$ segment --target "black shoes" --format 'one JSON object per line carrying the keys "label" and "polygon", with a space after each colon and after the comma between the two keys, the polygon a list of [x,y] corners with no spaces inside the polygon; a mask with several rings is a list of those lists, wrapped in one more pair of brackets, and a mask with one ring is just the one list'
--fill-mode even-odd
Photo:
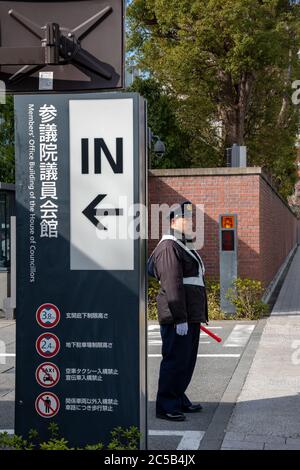
{"label": "black shoes", "polygon": [[183,407],[183,412],[186,413],[192,413],[199,412],[204,408],[200,405],[202,404],[195,404],[193,405],[192,403],[192,405],[185,407]]}
{"label": "black shoes", "polygon": [[156,413],[156,417],[160,419],[164,419],[172,421],[182,421],[186,420],[186,419],[185,415],[181,412],[173,412],[171,413]]}
{"label": "black shoes", "polygon": [[186,420],[186,417],[184,413],[194,413],[199,412],[203,409],[202,405],[198,403],[199,404],[192,404],[189,406],[183,407],[183,410],[169,413],[156,413],[156,417],[160,419],[165,419],[171,421],[182,421]]}

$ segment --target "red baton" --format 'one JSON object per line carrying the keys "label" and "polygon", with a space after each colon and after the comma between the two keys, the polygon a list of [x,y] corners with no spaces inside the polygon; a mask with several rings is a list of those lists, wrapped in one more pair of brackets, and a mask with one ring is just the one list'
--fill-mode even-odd
{"label": "red baton", "polygon": [[220,337],[213,333],[205,327],[201,325],[200,328],[201,330],[210,336],[218,342],[220,342],[223,340]]}

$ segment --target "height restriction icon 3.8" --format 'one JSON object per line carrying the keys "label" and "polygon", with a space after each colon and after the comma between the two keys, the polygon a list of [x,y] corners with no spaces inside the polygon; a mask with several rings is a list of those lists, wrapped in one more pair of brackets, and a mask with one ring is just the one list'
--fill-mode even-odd
{"label": "height restriction icon 3.8", "polygon": [[36,319],[39,325],[44,328],[51,328],[56,327],[60,320],[60,312],[58,308],[58,307],[53,304],[49,303],[45,303],[40,306],[37,310],[36,315]]}
{"label": "height restriction icon 3.8", "polygon": [[38,396],[35,403],[35,407],[38,414],[42,417],[47,418],[51,418],[55,416],[58,412],[60,407],[60,402],[58,398],[55,394],[48,392],[44,392]]}
{"label": "height restriction icon 3.8", "polygon": [[51,333],[45,333],[41,335],[37,338],[36,345],[36,349],[37,351],[42,357],[49,358],[53,357],[57,355],[60,349],[60,342],[57,336]]}

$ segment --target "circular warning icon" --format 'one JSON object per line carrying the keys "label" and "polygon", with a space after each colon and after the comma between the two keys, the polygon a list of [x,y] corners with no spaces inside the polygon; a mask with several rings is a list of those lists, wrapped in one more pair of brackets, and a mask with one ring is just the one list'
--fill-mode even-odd
{"label": "circular warning icon", "polygon": [[55,394],[49,392],[45,392],[40,394],[37,398],[35,402],[35,408],[38,414],[43,417],[46,418],[50,418],[54,416],[58,413],[60,406],[60,402],[58,398]]}
{"label": "circular warning icon", "polygon": [[60,348],[60,342],[57,336],[51,333],[45,333],[41,335],[40,335],[36,341],[36,349],[39,354],[43,357],[48,358],[54,357],[59,352]]}
{"label": "circular warning icon", "polygon": [[52,328],[56,326],[59,322],[60,320],[60,312],[58,308],[54,304],[48,303],[44,303],[37,309],[36,314],[36,319],[39,325],[44,328]]}
{"label": "circular warning icon", "polygon": [[42,364],[40,364],[36,370],[36,379],[39,384],[43,387],[48,388],[50,388],[54,386],[59,382],[60,378],[60,372],[58,367],[54,364],[50,362],[45,362]]}

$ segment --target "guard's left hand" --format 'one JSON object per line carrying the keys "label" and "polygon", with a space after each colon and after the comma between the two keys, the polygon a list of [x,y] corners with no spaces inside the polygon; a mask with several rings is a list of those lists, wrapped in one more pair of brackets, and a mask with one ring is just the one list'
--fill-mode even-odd
{"label": "guard's left hand", "polygon": [[188,332],[188,323],[186,322],[178,324],[176,326],[176,333],[181,336],[186,335]]}

